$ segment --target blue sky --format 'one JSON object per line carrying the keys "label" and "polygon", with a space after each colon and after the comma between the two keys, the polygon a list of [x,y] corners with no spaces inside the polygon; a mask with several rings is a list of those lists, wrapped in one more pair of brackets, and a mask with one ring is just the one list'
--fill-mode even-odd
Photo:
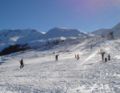
{"label": "blue sky", "polygon": [[93,31],[100,28],[107,28],[111,27],[120,22],[120,1],[118,0],[0,0],[0,29],[24,29],[31,28],[36,29],[40,31],[47,31],[52,28],[55,27],[59,27],[74,28],[79,29],[82,31]]}

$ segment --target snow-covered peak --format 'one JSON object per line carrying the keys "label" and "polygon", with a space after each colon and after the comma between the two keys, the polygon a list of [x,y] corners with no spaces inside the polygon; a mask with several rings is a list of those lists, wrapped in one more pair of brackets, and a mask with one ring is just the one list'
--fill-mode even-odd
{"label": "snow-covered peak", "polygon": [[103,28],[104,29],[99,29],[93,32],[93,34],[98,35],[103,35],[108,34],[109,31],[110,33],[111,29],[107,29]]}
{"label": "snow-covered peak", "polygon": [[41,32],[43,35],[47,33],[45,32]]}
{"label": "snow-covered peak", "polygon": [[55,27],[55,28],[49,30],[46,34],[46,38],[50,38],[63,37],[75,37],[83,35],[84,37],[85,34],[76,29],[68,29]]}
{"label": "snow-covered peak", "polygon": [[113,27],[114,28],[104,29],[100,29],[93,32],[93,34],[97,35],[106,36],[111,32],[113,32],[114,38],[120,38],[120,23],[118,23],[118,24]]}
{"label": "snow-covered peak", "polygon": [[[22,42],[22,44],[30,42],[34,40],[38,40],[38,39],[42,38],[42,33],[39,32],[33,29],[22,29],[24,30],[18,29],[14,29],[16,30],[0,30],[0,46],[1,44],[4,45],[3,47],[10,45],[17,44],[17,43],[21,44]],[[2,47],[1,45],[0,47]]]}
{"label": "snow-covered peak", "polygon": [[113,27],[113,29],[118,30],[120,30],[120,23],[119,23]]}

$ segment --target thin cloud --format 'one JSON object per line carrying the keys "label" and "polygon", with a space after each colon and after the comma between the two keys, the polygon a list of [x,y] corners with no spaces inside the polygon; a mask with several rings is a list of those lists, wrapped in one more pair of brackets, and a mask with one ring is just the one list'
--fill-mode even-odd
{"label": "thin cloud", "polygon": [[66,5],[77,8],[85,7],[89,7],[90,9],[93,8],[99,8],[97,9],[106,7],[111,6],[119,6],[120,8],[120,0],[63,0],[65,1],[61,1],[63,5],[65,2],[65,6]]}

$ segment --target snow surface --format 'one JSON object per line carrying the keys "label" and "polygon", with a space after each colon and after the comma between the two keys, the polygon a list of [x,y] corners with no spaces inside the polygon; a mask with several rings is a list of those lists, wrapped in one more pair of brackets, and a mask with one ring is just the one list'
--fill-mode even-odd
{"label": "snow surface", "polygon": [[[0,93],[120,93],[120,47],[119,49],[120,44],[120,40],[116,40],[110,41],[98,38],[91,38],[84,41],[74,45],[69,45],[69,44],[61,46],[62,45],[60,45],[53,49],[46,51],[41,52],[36,50],[31,50],[24,52],[15,53],[10,55],[1,57],[0,74]],[[111,54],[112,56],[112,60],[106,63],[101,61],[101,56],[99,55],[99,51],[102,47],[106,52]],[[19,69],[19,62],[22,57],[24,60],[25,66],[23,69]],[[79,53],[80,55],[80,60],[76,60],[73,55]],[[54,58],[55,54],[59,54],[59,61],[56,62]],[[92,50],[90,47],[91,43],[93,46]],[[64,51],[66,50],[66,46],[69,51]]]}

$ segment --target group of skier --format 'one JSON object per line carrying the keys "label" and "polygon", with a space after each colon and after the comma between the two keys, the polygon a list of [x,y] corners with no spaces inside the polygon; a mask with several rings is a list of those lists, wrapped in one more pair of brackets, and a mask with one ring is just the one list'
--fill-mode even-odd
{"label": "group of skier", "polygon": [[[111,55],[106,53],[106,52],[101,49],[100,52],[101,57],[103,62],[106,62],[111,60]],[[21,70],[24,66],[24,63],[22,58],[20,61],[20,68]],[[79,60],[80,59],[80,55],[79,54],[75,54],[75,59]],[[55,56],[55,61],[58,61],[59,57],[59,55],[57,53]]]}
{"label": "group of skier", "polygon": [[[75,54],[75,59],[79,60],[80,59],[80,55],[79,54]],[[55,56],[55,61],[58,61],[59,55],[57,53]]]}
{"label": "group of skier", "polygon": [[80,59],[80,55],[79,54],[75,54],[75,59],[79,60]]}
{"label": "group of skier", "polygon": [[[24,66],[24,63],[22,58],[19,62],[20,64],[20,68],[21,70]],[[55,56],[55,61],[59,61],[58,60],[59,55],[57,53]]]}
{"label": "group of skier", "polygon": [[[106,53],[104,50],[100,49],[100,54],[103,62],[106,62],[111,60],[111,55]],[[80,59],[80,55],[79,54],[75,54],[75,59],[79,60]],[[57,53],[55,56],[55,60],[58,61],[58,59],[59,55]]]}
{"label": "group of skier", "polygon": [[101,57],[103,62],[106,62],[111,60],[111,55],[106,53],[106,52],[101,49],[100,51]]}

